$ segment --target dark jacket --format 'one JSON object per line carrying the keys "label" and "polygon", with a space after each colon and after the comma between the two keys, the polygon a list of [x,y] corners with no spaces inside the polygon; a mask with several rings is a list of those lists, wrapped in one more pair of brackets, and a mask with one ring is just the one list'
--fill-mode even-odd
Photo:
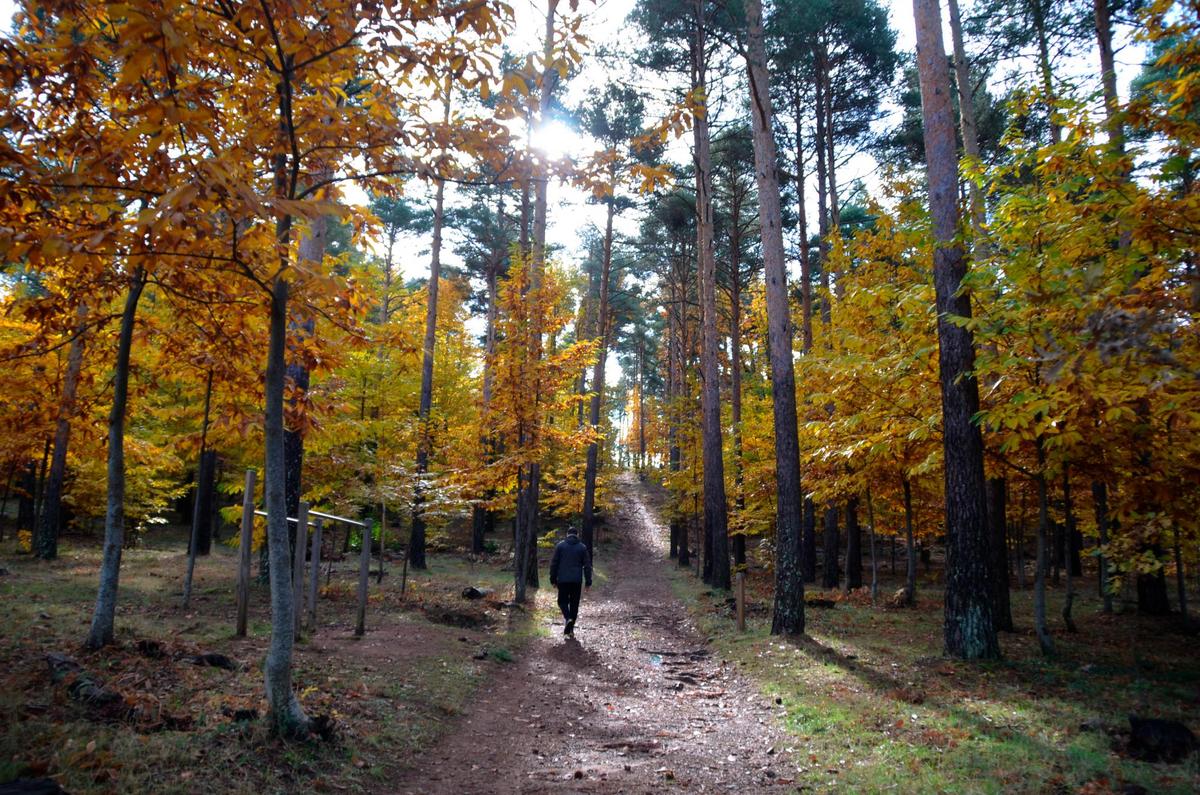
{"label": "dark jacket", "polygon": [[556,545],[551,562],[549,576],[552,585],[585,582],[590,588],[592,577],[592,570],[590,556],[586,545],[579,540],[578,536],[572,533]]}

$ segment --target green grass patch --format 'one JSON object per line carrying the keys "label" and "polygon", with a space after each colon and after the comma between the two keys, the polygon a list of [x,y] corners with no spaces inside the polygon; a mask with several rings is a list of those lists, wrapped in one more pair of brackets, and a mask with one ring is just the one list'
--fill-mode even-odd
{"label": "green grass patch", "polygon": [[[1059,656],[1043,659],[1028,628],[1032,626],[1030,594],[1014,591],[1014,615],[1020,632],[1001,636],[1005,660],[971,665],[941,656],[941,592],[926,589],[916,609],[889,610],[858,600],[840,600],[834,609],[807,609],[807,638],[785,641],[770,635],[767,611],[752,612],[747,633],[737,634],[724,594],[711,592],[691,574],[672,566],[671,585],[717,653],[757,683],[766,697],[779,700],[778,715],[790,738],[786,750],[797,784],[807,791],[995,793],[1118,792],[1126,784],[1137,784],[1159,794],[1200,792],[1200,753],[1181,765],[1145,764],[1114,750],[1114,741],[1106,732],[1083,730],[1082,723],[1097,719],[1112,727],[1127,727],[1127,713],[1179,719],[1194,724],[1200,663],[1189,640],[1136,616],[1101,617],[1098,601],[1084,597],[1075,603],[1079,635],[1059,634]],[[762,572],[752,578],[749,601],[769,607],[769,591]]]}

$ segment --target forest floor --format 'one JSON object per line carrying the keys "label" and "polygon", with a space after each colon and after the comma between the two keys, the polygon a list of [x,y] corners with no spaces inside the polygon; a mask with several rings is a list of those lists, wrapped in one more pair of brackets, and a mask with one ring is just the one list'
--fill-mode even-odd
{"label": "forest floor", "polygon": [[[432,553],[428,571],[410,572],[402,595],[400,563],[389,562],[381,585],[376,583],[373,559],[365,637],[354,638],[358,553],[334,562],[331,579],[322,586],[317,632],[296,643],[294,682],[302,704],[309,715],[328,715],[337,722],[334,742],[287,743],[270,738],[262,720],[239,721],[238,710],[265,710],[262,665],[269,637],[269,600],[266,586],[253,585],[248,638],[234,638],[236,550],[214,542],[212,555],[198,559],[191,608],[179,606],[187,544],[183,532],[156,530],[125,551],[119,591],[116,644],[97,653],[82,649],[95,597],[100,547],[65,539],[59,559],[49,565],[15,553],[10,541],[0,551],[0,784],[19,778],[53,777],[69,792],[204,792],[243,793],[380,791],[417,752],[435,743],[481,685],[506,668],[539,628],[524,610],[505,604],[513,580],[500,555],[475,561],[460,554]],[[116,709],[82,705],[50,677],[46,654],[70,656],[91,677],[125,697]],[[202,653],[224,654],[239,667],[233,671],[188,663],[185,656]],[[491,589],[489,597],[469,602],[460,595],[467,585]]]}
{"label": "forest floor", "polygon": [[[411,572],[403,595],[399,567],[391,563],[381,585],[372,579],[366,638],[353,638],[355,557],[338,562],[321,594],[319,632],[296,645],[296,685],[305,709],[337,720],[335,740],[287,744],[269,737],[261,721],[239,722],[237,711],[264,709],[261,667],[269,632],[266,588],[254,589],[249,639],[233,638],[235,552],[222,544],[199,562],[191,610],[179,607],[184,535],[156,530],[124,555],[116,646],[95,654],[80,650],[94,599],[99,548],[66,542],[60,561],[43,565],[0,544],[0,782],[51,775],[70,792],[365,792],[369,793],[932,792],[1125,793],[1200,792],[1200,753],[1177,765],[1143,763],[1125,754],[1121,731],[1127,714],[1178,719],[1200,729],[1200,662],[1195,637],[1181,634],[1174,623],[1125,613],[1103,616],[1091,587],[1076,602],[1077,635],[1055,631],[1059,654],[1043,659],[1032,634],[1030,592],[1013,589],[1017,633],[1002,635],[1003,661],[969,665],[942,658],[939,568],[922,575],[915,609],[874,607],[867,593],[809,592],[836,605],[808,610],[808,637],[788,642],[769,636],[769,574],[756,566],[749,577],[748,631],[736,633],[728,598],[666,560],[661,490],[621,474],[612,489],[616,504],[599,539],[595,587],[585,592],[575,640],[564,639],[552,589],[544,586],[525,610],[508,605],[512,579],[501,554],[477,560],[446,549],[431,555],[429,572]],[[65,654],[125,699],[117,713],[79,704],[47,672],[47,653]],[[240,666],[234,671],[189,664],[186,654],[224,653]],[[493,589],[487,598],[469,602],[459,594],[468,584]],[[881,593],[890,595],[901,579],[883,567]],[[1052,589],[1050,614],[1057,619],[1062,593]]]}
{"label": "forest floor", "polygon": [[584,593],[574,639],[562,637],[562,616],[550,614],[539,619],[553,631],[538,635],[499,683],[483,692],[451,734],[387,792],[457,795],[461,793],[657,793],[668,789],[690,792],[794,791],[793,766],[784,757],[783,709],[713,650],[672,588],[673,572],[667,568],[663,529],[644,503],[635,477],[623,475],[614,489],[615,514],[609,517],[596,554],[607,575]]}

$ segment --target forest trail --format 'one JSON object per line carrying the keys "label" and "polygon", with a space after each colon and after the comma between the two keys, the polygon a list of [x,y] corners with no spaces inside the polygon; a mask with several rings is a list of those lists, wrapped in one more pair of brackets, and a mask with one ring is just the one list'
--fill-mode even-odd
{"label": "forest trail", "polygon": [[647,504],[647,495],[633,475],[622,475],[615,489],[617,506],[598,556],[608,580],[584,593],[575,641],[563,639],[561,616],[547,619],[550,636],[536,638],[521,652],[517,661],[488,684],[458,724],[388,791],[400,793],[656,793],[672,787],[691,792],[735,792],[782,791],[790,783],[776,707],[749,682],[712,654],[670,588],[664,529]]}

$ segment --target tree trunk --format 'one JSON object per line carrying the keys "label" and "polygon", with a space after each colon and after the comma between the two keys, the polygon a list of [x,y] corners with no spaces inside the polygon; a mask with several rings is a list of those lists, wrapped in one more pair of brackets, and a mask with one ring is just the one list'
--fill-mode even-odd
{"label": "tree trunk", "polygon": [[867,494],[871,571],[871,597],[873,606],[877,601],[878,597],[878,578],[877,537],[872,495],[868,488]]}
{"label": "tree trunk", "polygon": [[913,523],[913,510],[910,480],[906,477],[902,480],[905,516],[906,560],[905,603],[909,606],[915,605],[916,583],[916,573],[917,565]]}
{"label": "tree trunk", "polygon": [[799,566],[802,579],[804,583],[816,583],[816,556],[815,504],[811,498],[804,497],[802,508],[802,536],[800,550],[800,561]]}
{"label": "tree trunk", "polygon": [[[731,585],[729,563],[727,501],[724,479],[719,370],[720,341],[717,328],[716,274],[713,239],[712,174],[708,120],[706,114],[697,114],[693,120],[694,162],[696,173],[697,261],[701,311],[701,418],[703,473],[703,513],[705,548],[705,580],[717,588],[728,590]],[[702,0],[696,0],[694,7],[694,39],[692,45],[693,90],[700,96],[707,96],[707,67],[704,7]]]}
{"label": "tree trunk", "polygon": [[1038,436],[1036,444],[1038,470],[1035,479],[1038,502],[1037,549],[1035,576],[1034,613],[1035,631],[1043,655],[1050,655],[1054,653],[1054,644],[1047,627],[1046,584],[1047,570],[1049,562],[1047,546],[1050,521],[1046,478],[1044,473],[1045,469],[1045,455],[1042,436]]}
{"label": "tree trunk", "polygon": [[214,489],[215,461],[215,453],[209,458],[206,444],[210,414],[213,374],[211,366],[207,374],[199,460],[196,472],[196,482],[187,566],[183,591],[182,606],[184,610],[189,609],[196,555],[200,554],[202,532],[206,537],[203,544],[204,550],[202,554],[209,554],[211,547],[212,501]]}
{"label": "tree trunk", "polygon": [[[444,212],[445,180],[439,176],[436,180],[436,186],[431,253],[430,275],[427,288],[427,304],[423,346],[422,373],[418,419],[418,442],[413,497],[412,526],[408,553],[410,564],[416,570],[426,570],[426,527],[423,504],[424,479],[428,469],[432,443],[432,430],[430,424],[436,339],[437,311]],[[452,90],[452,78],[447,76],[444,87],[443,106],[443,126],[449,126]]]}
{"label": "tree trunk", "polygon": [[1189,623],[1186,581],[1179,529],[1178,525],[1173,525],[1173,548],[1176,573],[1177,596],[1181,618],[1185,624]]}
{"label": "tree trunk", "polygon": [[18,529],[28,530],[32,533],[36,531],[35,516],[35,495],[37,488],[37,461],[32,459],[26,462],[25,470],[22,475],[19,488],[17,524]]}
{"label": "tree trunk", "polygon": [[1072,563],[1079,563],[1078,548],[1074,542],[1077,533],[1070,486],[1069,464],[1064,462],[1062,477],[1063,498],[1064,502],[1064,531],[1068,547],[1067,563],[1065,567],[1066,577],[1066,591],[1062,615],[1067,632],[1076,632],[1077,629],[1072,616],[1072,610],[1075,597],[1075,577],[1080,574],[1079,567]]}
{"label": "tree trunk", "polygon": [[[536,544],[538,534],[541,463],[534,461],[526,468],[523,487],[518,490],[518,515],[520,519],[516,545],[515,586],[514,601],[524,604],[529,575],[530,546]],[[539,165],[535,181],[531,257],[530,292],[536,297],[541,289],[545,258],[545,244],[548,209],[548,188],[549,176],[547,167],[544,163]],[[554,25],[558,0],[548,0],[543,46],[543,67],[539,97],[539,117],[544,120],[549,112],[558,73],[554,63]],[[540,313],[535,318],[536,357],[541,358],[541,330]],[[535,405],[541,401],[541,384],[536,382],[533,386]],[[540,428],[535,427],[528,430],[535,445],[541,434]]]}
{"label": "tree trunk", "polygon": [[826,589],[835,589],[839,586],[840,578],[839,556],[840,538],[838,523],[838,509],[834,506],[827,506],[824,516],[824,528],[822,550],[823,559],[822,580],[822,587]]}
{"label": "tree trunk", "polygon": [[[965,155],[976,163],[980,162],[980,151],[973,99],[974,94],[970,76],[969,64],[966,58],[958,0],[948,0],[948,9],[953,50],[956,84],[959,102],[960,115],[960,127]],[[970,214],[977,241],[982,241],[985,214],[982,189],[975,179],[968,180]]]}
{"label": "tree trunk", "polygon": [[146,283],[145,273],[139,267],[133,274],[121,317],[117,355],[114,372],[112,405],[109,417],[107,475],[107,499],[105,523],[105,538],[98,591],[91,625],[86,645],[94,650],[113,642],[116,604],[125,527],[124,500],[126,483],[124,454],[125,426],[130,368],[130,358],[137,305]]}
{"label": "tree trunk", "polygon": [[805,355],[811,352],[813,340],[812,321],[812,283],[811,264],[808,245],[805,192],[803,129],[800,91],[796,89],[793,94],[793,111],[795,118],[798,227],[800,242],[802,316],[802,350]]}
{"label": "tree trunk", "polygon": [[1101,548],[1099,556],[1098,577],[1098,590],[1102,600],[1104,613],[1110,615],[1113,611],[1113,599],[1108,574],[1108,561],[1106,549],[1108,542],[1109,517],[1108,512],[1107,485],[1100,481],[1093,481],[1091,485],[1098,537],[1098,542]]}
{"label": "tree trunk", "polygon": [[[272,284],[269,344],[265,388],[265,454],[264,499],[267,515],[267,543],[270,561],[269,568],[271,615],[271,634],[264,670],[269,713],[268,721],[274,732],[285,737],[305,736],[308,730],[308,720],[292,689],[292,657],[295,634],[295,613],[287,506],[284,408],[285,372],[285,341],[287,330],[287,306],[289,286],[281,272]],[[278,236],[282,243],[290,237],[290,217],[284,217],[279,223]]]}
{"label": "tree trunk", "polygon": [[[606,221],[595,330],[600,343],[592,375],[592,393],[589,405],[589,422],[594,433],[600,433],[606,363],[609,340],[609,309],[615,203],[615,195],[610,197],[606,209]],[[586,457],[581,539],[594,557],[595,498],[599,464],[599,440],[593,440],[588,447]],[[615,166],[608,173],[615,194]]]}
{"label": "tree trunk", "polygon": [[1049,50],[1048,37],[1045,18],[1045,10],[1042,4],[1046,0],[1031,0],[1030,7],[1033,25],[1036,36],[1038,52],[1038,67],[1047,110],[1052,143],[1056,144],[1061,141],[1062,133],[1061,126],[1056,119],[1055,96]]}
{"label": "tree trunk", "polygon": [[[494,376],[494,361],[497,336],[498,306],[498,286],[499,270],[503,261],[503,252],[494,252],[487,271],[487,305],[484,367],[482,382],[482,404],[481,417],[486,422],[492,399]],[[479,555],[484,551],[485,535],[493,529],[495,520],[494,510],[477,505],[473,512],[472,552]],[[496,441],[489,432],[482,441],[486,459],[490,462],[494,458]],[[490,500],[494,495],[489,492],[484,496]]]}
{"label": "tree trunk", "polygon": [[65,475],[71,423],[75,415],[77,394],[85,342],[87,308],[81,304],[77,312],[77,323],[68,355],[67,366],[64,376],[53,446],[53,454],[48,475],[43,490],[42,508],[34,551],[39,559],[50,560],[56,559],[58,537],[61,530],[62,510],[62,494]]}
{"label": "tree trunk", "polygon": [[830,225],[830,234],[840,235],[840,207],[837,187],[835,142],[836,134],[834,114],[834,100],[832,92],[831,77],[827,66],[818,72],[818,80],[824,81],[825,91],[824,95],[826,120],[825,131],[825,144],[827,151],[827,160],[826,167],[828,182]]}
{"label": "tree trunk", "polygon": [[782,236],[776,148],[773,136],[773,121],[762,16],[761,0],[747,0],[745,8],[748,28],[746,55],[751,96],[750,100],[766,290],[776,462],[776,580],[772,634],[802,634],[805,628],[803,582],[799,568],[799,550],[802,510],[792,333]]}
{"label": "tree trunk", "polygon": [[861,531],[857,513],[859,501],[858,497],[851,497],[847,501],[845,509],[846,515],[847,542],[846,549],[846,589],[849,591],[862,588],[862,554]]}
{"label": "tree trunk", "polygon": [[1107,0],[1093,0],[1094,22],[1101,67],[1101,80],[1110,145],[1115,152],[1121,155],[1124,151],[1124,128],[1119,114],[1120,106],[1111,28],[1111,9]]}
{"label": "tree trunk", "polygon": [[1014,632],[1011,611],[1008,570],[1007,525],[1007,484],[1003,476],[988,480],[989,498],[988,502],[989,538],[993,576],[993,611],[998,631]]}
{"label": "tree trunk", "polygon": [[31,534],[36,535],[40,527],[41,509],[43,501],[48,467],[52,445],[52,438],[46,438],[43,447],[43,454],[35,483],[33,520],[31,526]]}
{"label": "tree trunk", "polygon": [[[742,402],[741,309],[740,231],[741,215],[740,201],[735,201],[732,210],[730,247],[731,251],[730,272],[730,332],[731,408],[735,473],[735,505],[739,516],[745,509],[742,422]],[[744,567],[746,563],[746,537],[742,531],[733,535],[733,558],[736,566]]]}
{"label": "tree trunk", "polygon": [[[1170,610],[1164,569],[1161,565],[1156,571],[1138,574],[1136,582],[1137,592],[1137,609],[1140,614],[1151,616],[1166,616],[1170,614]],[[1164,554],[1158,543],[1146,546],[1144,550],[1150,552],[1155,559],[1161,563]]]}
{"label": "tree trunk", "polygon": [[999,649],[991,603],[993,590],[988,548],[982,436],[973,418],[979,410],[978,386],[974,378],[974,342],[971,330],[951,322],[950,316],[971,317],[970,293],[961,290],[966,268],[962,247],[958,242],[958,169],[953,114],[950,102],[948,65],[942,40],[939,0],[913,0],[931,215],[936,246],[934,254],[934,278],[938,312],[939,368],[942,401],[946,532],[945,653],[967,659],[999,657]]}

